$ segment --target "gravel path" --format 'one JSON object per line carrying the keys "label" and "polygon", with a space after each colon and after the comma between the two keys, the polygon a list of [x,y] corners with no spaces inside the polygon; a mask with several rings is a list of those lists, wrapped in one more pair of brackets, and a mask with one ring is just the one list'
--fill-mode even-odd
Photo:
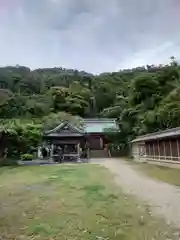
{"label": "gravel path", "polygon": [[151,206],[154,213],[159,214],[165,218],[169,224],[173,223],[179,227],[180,225],[180,188],[158,181],[149,178],[136,170],[126,162],[122,160],[111,159],[109,160],[101,161],[100,164],[108,168],[111,172],[115,174],[115,180],[117,184],[121,186],[122,190],[126,192],[135,195],[140,199],[146,202]]}

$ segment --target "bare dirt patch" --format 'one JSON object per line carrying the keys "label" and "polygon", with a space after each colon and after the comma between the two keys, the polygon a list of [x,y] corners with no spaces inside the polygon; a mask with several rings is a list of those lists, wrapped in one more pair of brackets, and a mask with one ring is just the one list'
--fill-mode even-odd
{"label": "bare dirt patch", "polygon": [[101,163],[104,166],[108,168],[111,172],[115,174],[115,181],[125,192],[130,193],[136,196],[140,199],[144,201],[151,206],[153,213],[158,214],[162,216],[166,219],[167,223],[173,223],[180,227],[180,188],[157,180],[149,177],[139,171],[125,161],[121,160],[112,159]]}

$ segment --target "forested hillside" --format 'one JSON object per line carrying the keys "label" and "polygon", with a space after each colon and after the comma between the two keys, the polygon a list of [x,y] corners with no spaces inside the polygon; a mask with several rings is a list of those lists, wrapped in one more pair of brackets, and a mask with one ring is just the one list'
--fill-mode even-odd
{"label": "forested hillside", "polygon": [[[137,135],[168,128],[180,126],[180,67],[172,57],[170,64],[165,66],[148,66],[97,75],[71,69],[55,68],[30,70],[29,68],[21,66],[0,68],[0,109],[1,127],[5,133],[0,135],[1,147],[3,150],[7,144],[7,140],[5,136],[10,136],[14,135],[18,136],[18,140],[15,145],[21,146],[25,135],[26,141],[31,141],[34,135],[38,142],[39,135],[37,129],[41,130],[46,127],[50,127],[58,122],[62,119],[70,119],[76,122],[78,117],[100,117],[117,118],[120,126],[121,132],[118,137],[118,141],[125,144]],[[14,141],[9,137],[8,142]],[[28,142],[23,145],[30,145]],[[29,130],[31,136],[29,137]]]}

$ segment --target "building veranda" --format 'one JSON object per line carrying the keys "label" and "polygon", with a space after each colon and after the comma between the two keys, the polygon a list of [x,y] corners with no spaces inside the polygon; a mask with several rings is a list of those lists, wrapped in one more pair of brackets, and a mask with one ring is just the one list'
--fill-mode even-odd
{"label": "building veranda", "polygon": [[139,161],[150,161],[159,162],[176,163],[180,163],[180,127],[176,128],[175,128],[162,131],[148,134],[141,136],[138,137],[132,141],[132,154],[133,158]]}

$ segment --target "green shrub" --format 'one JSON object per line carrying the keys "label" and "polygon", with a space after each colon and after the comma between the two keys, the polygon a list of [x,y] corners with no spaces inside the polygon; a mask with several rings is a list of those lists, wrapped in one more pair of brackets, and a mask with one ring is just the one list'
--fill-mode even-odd
{"label": "green shrub", "polygon": [[25,161],[31,161],[32,160],[34,156],[31,154],[23,154],[21,157],[22,160]]}
{"label": "green shrub", "polygon": [[12,158],[0,158],[0,167],[5,166],[14,166],[18,165],[17,160]]}

